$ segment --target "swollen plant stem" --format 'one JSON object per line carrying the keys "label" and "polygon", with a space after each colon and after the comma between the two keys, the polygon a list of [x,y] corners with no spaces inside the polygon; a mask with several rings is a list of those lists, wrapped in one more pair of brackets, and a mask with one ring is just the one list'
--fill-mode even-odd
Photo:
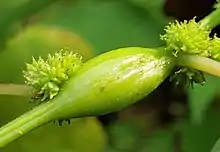
{"label": "swollen plant stem", "polygon": [[0,148],[5,146],[6,145],[11,142],[30,131],[35,129],[53,120],[53,112],[54,102],[47,102],[43,104],[28,112],[14,120],[10,122],[1,128],[0,129]]}
{"label": "swollen plant stem", "polygon": [[204,57],[196,55],[180,54],[177,59],[177,64],[181,66],[185,66],[190,67],[194,69],[196,69],[204,72],[210,74],[220,77],[220,63],[216,61],[209,58]]}
{"label": "swollen plant stem", "polygon": [[217,9],[207,16],[200,21],[202,27],[209,27],[211,29],[219,25],[220,23],[220,8],[217,8]]}
{"label": "swollen plant stem", "polygon": [[29,86],[21,84],[4,83],[0,83],[0,95],[8,95],[23,96],[28,96],[31,90],[31,88]]}

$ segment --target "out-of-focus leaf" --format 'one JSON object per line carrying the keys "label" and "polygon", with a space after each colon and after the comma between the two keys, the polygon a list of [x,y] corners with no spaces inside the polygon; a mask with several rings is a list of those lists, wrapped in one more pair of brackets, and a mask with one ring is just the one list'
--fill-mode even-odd
{"label": "out-of-focus leaf", "polygon": [[96,54],[102,53],[106,51],[120,47],[133,46],[142,46],[149,47],[161,45],[162,43],[159,38],[160,33],[163,32],[164,25],[159,22],[147,11],[140,9],[122,1],[92,1],[82,0],[75,3],[62,3],[51,6],[50,9],[47,9],[47,13],[42,12],[41,17],[43,24],[56,25],[70,30],[71,31],[75,31],[87,39],[91,43],[93,44],[95,48]]}
{"label": "out-of-focus leaf", "polygon": [[220,137],[216,142],[211,152],[220,152]]}
{"label": "out-of-focus leaf", "polygon": [[128,151],[134,147],[136,146],[136,141],[139,135],[138,129],[134,125],[123,123],[117,123],[113,125],[109,128],[109,132],[111,141],[111,145],[116,149],[120,151]]}
{"label": "out-of-focus leaf", "polygon": [[209,106],[213,100],[212,100],[215,94],[220,92],[219,90],[220,88],[220,79],[216,77],[210,75],[206,75],[206,82],[204,86],[203,86],[196,84],[195,83],[194,89],[190,88],[188,92],[189,98],[189,102],[191,113],[192,122],[196,123],[200,123],[202,120],[202,119],[206,112],[206,110]]}
{"label": "out-of-focus leaf", "polygon": [[49,53],[56,52],[65,47],[68,47],[74,51],[79,53],[83,56],[84,60],[86,60],[94,56],[91,46],[82,38],[78,35],[59,28],[52,27],[46,26],[33,26],[35,27],[30,27],[15,37],[15,38],[8,42],[7,46],[7,50],[0,54],[0,67],[1,71],[0,80],[2,82],[8,82],[23,83],[22,70],[24,69],[25,63],[31,61],[33,56],[38,57],[36,56],[41,56],[45,57]]}
{"label": "out-of-focus leaf", "polygon": [[165,16],[164,12],[163,11],[163,6],[165,2],[165,0],[124,0],[128,2],[129,2],[133,5],[141,9],[144,9],[147,13],[151,13],[150,14],[158,23],[163,25],[165,26],[168,22],[174,20],[170,18]]}
{"label": "out-of-focus leaf", "polygon": [[39,1],[31,0],[18,0],[14,1],[10,0],[8,1],[0,2],[0,16],[1,14],[0,23],[0,34],[1,32],[0,39],[1,39],[0,44],[0,52],[5,46],[5,44],[8,39],[19,31],[21,27],[21,23],[23,22],[36,13],[37,13],[51,4],[57,1],[55,0],[37,0]]}
{"label": "out-of-focus leaf", "polygon": [[152,133],[148,132],[144,132],[138,127],[135,124],[118,122],[110,127],[109,130],[111,142],[111,148],[110,146],[107,152],[126,152],[124,151],[133,152],[162,152],[160,151],[167,152],[172,152],[173,142],[173,133],[172,129],[159,129],[156,131]]}
{"label": "out-of-focus leaf", "polygon": [[64,152],[68,151],[77,152],[102,152],[105,148],[106,140],[105,134],[102,129],[98,121],[95,119],[88,118],[88,119],[77,120],[73,121],[70,125],[65,125],[61,127],[52,123],[38,129],[24,136],[16,141],[11,143],[2,149],[5,152],[13,152],[17,151],[24,152],[46,152],[50,151],[55,152]]}
{"label": "out-of-focus leaf", "polygon": [[181,143],[182,151],[185,152],[211,152],[211,150],[214,145],[220,134],[220,112],[219,107],[214,108],[210,109],[209,109],[204,117],[203,123],[195,125],[187,121],[183,121],[183,123],[178,127],[182,128],[182,138],[181,136],[182,144]]}
{"label": "out-of-focus leaf", "polygon": [[153,134],[144,138],[145,140],[140,141],[139,146],[140,151],[138,152],[169,152],[173,152],[173,135],[172,130],[166,129],[168,130],[162,129],[160,130],[159,130]]}

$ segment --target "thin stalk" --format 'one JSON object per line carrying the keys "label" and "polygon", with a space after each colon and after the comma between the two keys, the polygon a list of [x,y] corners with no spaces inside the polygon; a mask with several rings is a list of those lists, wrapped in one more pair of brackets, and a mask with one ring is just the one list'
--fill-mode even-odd
{"label": "thin stalk", "polygon": [[29,86],[21,84],[4,83],[0,83],[0,95],[8,95],[23,96],[28,96],[31,90],[31,88]]}
{"label": "thin stalk", "polygon": [[216,61],[209,58],[204,57],[196,55],[180,54],[177,59],[177,64],[181,66],[185,66],[189,67],[202,71],[206,73],[220,77],[220,63]]}
{"label": "thin stalk", "polygon": [[215,10],[207,16],[200,21],[202,27],[210,27],[208,28],[212,29],[220,24],[220,8],[218,8]]}
{"label": "thin stalk", "polygon": [[13,141],[23,135],[53,120],[53,114],[54,102],[47,102],[43,104],[28,112],[14,120],[10,122],[1,128],[0,129],[0,148],[3,147],[9,143]]}

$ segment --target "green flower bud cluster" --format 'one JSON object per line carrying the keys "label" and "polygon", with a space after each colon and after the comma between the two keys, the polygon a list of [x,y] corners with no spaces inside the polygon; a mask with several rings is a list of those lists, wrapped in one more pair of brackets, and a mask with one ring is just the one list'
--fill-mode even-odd
{"label": "green flower bud cluster", "polygon": [[210,48],[209,49],[211,56],[211,58],[215,60],[220,61],[220,38],[216,37],[218,36],[213,36],[215,37],[211,40]]}
{"label": "green flower bud cluster", "polygon": [[191,87],[193,88],[194,83],[197,83],[203,85],[205,84],[205,78],[202,72],[188,67],[182,67],[180,68],[176,68],[179,70],[176,70],[172,73],[170,77],[170,81],[175,83],[175,86],[187,87]]}
{"label": "green flower bud cluster", "polygon": [[64,81],[67,81],[71,75],[72,75],[81,67],[82,63],[82,56],[71,51],[67,49],[63,49],[59,52],[55,53],[55,55],[48,54],[47,59],[48,60],[43,60],[40,56],[38,60],[36,60],[33,56],[32,62],[31,64],[27,63],[26,66],[26,70],[24,71],[23,72],[26,84],[33,87],[34,91],[34,98],[38,98],[42,101],[44,101],[52,98],[57,95],[60,89],[60,85],[62,85]]}
{"label": "green flower bud cluster", "polygon": [[167,45],[166,49],[172,50],[174,51],[174,55],[177,56],[180,51],[190,54],[195,54],[206,57],[212,58],[212,59],[220,61],[220,40],[216,36],[213,38],[209,37],[211,31],[212,30],[207,27],[202,26],[193,19],[189,21],[180,22],[176,21],[176,23],[171,23],[165,28],[166,34],[162,35],[161,39],[165,41]]}

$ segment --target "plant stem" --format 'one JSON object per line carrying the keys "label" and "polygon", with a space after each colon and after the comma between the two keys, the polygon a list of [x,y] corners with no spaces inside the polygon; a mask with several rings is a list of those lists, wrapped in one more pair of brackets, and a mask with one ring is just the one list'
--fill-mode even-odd
{"label": "plant stem", "polygon": [[180,54],[177,59],[177,64],[181,66],[187,66],[204,72],[210,74],[220,77],[220,63],[214,60],[204,57],[196,55],[190,55],[184,54]]}
{"label": "plant stem", "polygon": [[53,112],[54,102],[46,102],[32,110],[28,112],[14,120],[10,122],[1,128],[0,129],[0,147],[4,147],[4,146],[18,138],[23,135],[53,120]]}
{"label": "plant stem", "polygon": [[218,25],[220,24],[220,8],[218,8],[215,10],[210,14],[204,18],[200,21],[202,27],[210,27],[208,28],[212,29]]}
{"label": "plant stem", "polygon": [[30,91],[31,91],[31,88],[28,86],[21,84],[16,84],[8,83],[10,84],[4,83],[0,83],[0,95],[8,95],[23,96],[28,96]]}

